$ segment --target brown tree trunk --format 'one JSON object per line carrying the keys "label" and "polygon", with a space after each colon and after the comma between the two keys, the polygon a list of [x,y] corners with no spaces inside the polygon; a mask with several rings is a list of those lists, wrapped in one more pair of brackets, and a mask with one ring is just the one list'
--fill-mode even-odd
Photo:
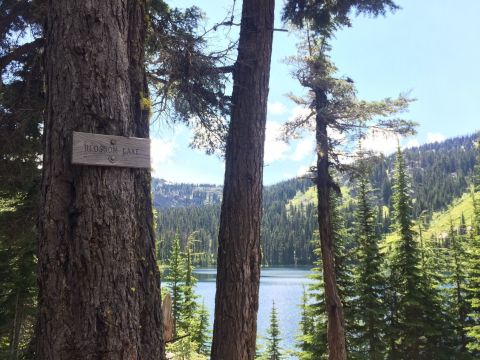
{"label": "brown tree trunk", "polygon": [[274,17],[274,0],[244,0],[243,5],[238,55],[233,75],[233,104],[229,134],[227,142],[225,179],[220,223],[214,329],[211,359],[216,360],[240,360],[253,359],[255,355],[256,331],[261,256],[260,247],[260,228],[262,212],[263,162],[269,75],[272,45]]}
{"label": "brown tree trunk", "polygon": [[35,357],[42,360],[57,359],[164,359],[159,275],[154,256],[154,238],[150,188],[150,171],[140,169],[71,165],[72,131],[147,138],[149,134],[148,112],[142,105],[142,99],[147,96],[144,68],[145,2],[141,0],[53,0],[49,3],[46,33],[46,64],[47,108],[44,132],[45,138],[41,211],[39,229],[39,306],[36,330]]}
{"label": "brown tree trunk", "polygon": [[317,179],[316,179],[318,202],[318,219],[322,258],[325,295],[325,302],[327,317],[327,334],[329,357],[330,360],[346,360],[346,343],[345,339],[343,307],[339,294],[335,269],[335,257],[333,233],[331,218],[330,192],[332,191],[333,183],[330,176],[329,169],[329,142],[327,130],[328,121],[322,114],[322,110],[326,103],[327,99],[325,94],[321,91],[316,91],[316,132],[317,154]]}
{"label": "brown tree trunk", "polygon": [[21,329],[23,322],[23,299],[20,295],[21,290],[17,288],[16,292],[15,311],[13,326],[11,331],[10,346],[10,353],[9,360],[16,360],[18,357],[18,349],[20,337]]}

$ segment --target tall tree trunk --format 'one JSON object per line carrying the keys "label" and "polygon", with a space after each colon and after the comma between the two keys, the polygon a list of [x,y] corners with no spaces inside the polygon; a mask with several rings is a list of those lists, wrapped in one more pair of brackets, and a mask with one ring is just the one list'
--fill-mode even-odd
{"label": "tall tree trunk", "polygon": [[36,333],[35,354],[37,359],[164,359],[159,275],[154,256],[154,238],[150,188],[150,170],[71,165],[72,131],[78,131],[147,138],[149,134],[148,112],[142,105],[143,98],[148,96],[144,68],[145,2],[141,0],[50,0],[48,6],[46,58],[47,103],[41,211],[39,229],[39,306]]}
{"label": "tall tree trunk", "polygon": [[220,222],[214,330],[211,358],[221,360],[253,359],[255,355],[256,331],[261,257],[260,246],[260,229],[262,209],[263,162],[268,90],[274,20],[274,0],[244,0],[243,5],[238,55],[233,75],[233,104],[229,134],[227,142],[225,179]]}
{"label": "tall tree trunk", "polygon": [[21,289],[16,288],[15,312],[13,325],[11,333],[10,346],[10,355],[9,360],[16,360],[18,357],[18,349],[20,337],[21,329],[23,322],[23,298],[20,297]]}
{"label": "tall tree trunk", "polygon": [[318,203],[318,219],[322,258],[325,295],[325,302],[327,317],[327,334],[329,357],[330,360],[346,360],[346,348],[343,307],[339,294],[336,277],[335,266],[334,233],[333,235],[331,212],[330,194],[334,185],[330,176],[329,169],[329,142],[327,130],[328,120],[323,116],[322,112],[327,100],[326,96],[323,91],[316,91],[316,133],[317,155],[317,176],[316,180]]}

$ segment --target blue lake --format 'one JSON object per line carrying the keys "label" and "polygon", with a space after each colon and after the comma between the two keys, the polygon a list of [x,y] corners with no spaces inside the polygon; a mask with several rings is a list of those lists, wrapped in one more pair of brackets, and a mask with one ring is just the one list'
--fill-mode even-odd
{"label": "blue lake", "polygon": [[[311,273],[309,268],[295,267],[279,267],[277,268],[264,268],[261,272],[258,323],[258,327],[259,343],[263,343],[262,338],[267,335],[266,331],[269,325],[269,319],[273,300],[277,310],[282,340],[282,348],[286,350],[294,350],[296,341],[295,339],[299,332],[298,328],[300,320],[301,312],[300,306],[303,290],[312,280],[308,278]],[[210,314],[210,323],[213,328],[213,322],[215,295],[215,281],[216,269],[196,269],[195,274],[199,281],[195,292],[201,297],[200,302],[203,300]]]}

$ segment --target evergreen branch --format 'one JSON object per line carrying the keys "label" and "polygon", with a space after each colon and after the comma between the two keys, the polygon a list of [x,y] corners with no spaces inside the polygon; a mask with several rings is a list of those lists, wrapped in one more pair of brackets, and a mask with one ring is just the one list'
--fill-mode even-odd
{"label": "evergreen branch", "polygon": [[44,42],[44,38],[40,38],[30,42],[18,47],[2,57],[0,57],[0,72],[4,70],[7,65],[13,61],[17,60],[22,56],[43,46]]}

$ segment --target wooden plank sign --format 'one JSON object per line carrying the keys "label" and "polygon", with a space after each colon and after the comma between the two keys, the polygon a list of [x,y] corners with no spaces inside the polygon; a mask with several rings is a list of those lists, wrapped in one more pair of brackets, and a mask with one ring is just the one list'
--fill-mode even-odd
{"label": "wooden plank sign", "polygon": [[150,139],[86,133],[80,132],[73,132],[73,140],[72,163],[77,164],[99,166],[131,167],[135,168],[148,168],[151,166],[150,161]]}

